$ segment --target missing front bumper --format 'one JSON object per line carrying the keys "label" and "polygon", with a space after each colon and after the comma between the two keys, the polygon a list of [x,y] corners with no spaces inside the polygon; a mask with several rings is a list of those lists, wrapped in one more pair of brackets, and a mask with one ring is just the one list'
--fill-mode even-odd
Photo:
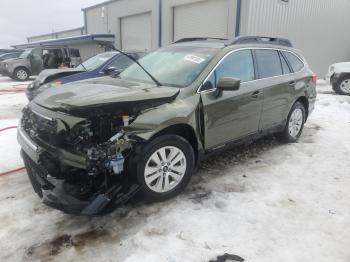
{"label": "missing front bumper", "polygon": [[118,207],[126,203],[137,193],[140,188],[138,185],[125,183],[116,183],[102,191],[97,192],[84,201],[77,198],[65,190],[62,180],[57,180],[53,178],[48,179],[47,173],[45,169],[34,161],[22,150],[21,154],[25,164],[29,178],[34,190],[46,205],[69,214],[91,216],[102,215],[110,212],[114,210]]}

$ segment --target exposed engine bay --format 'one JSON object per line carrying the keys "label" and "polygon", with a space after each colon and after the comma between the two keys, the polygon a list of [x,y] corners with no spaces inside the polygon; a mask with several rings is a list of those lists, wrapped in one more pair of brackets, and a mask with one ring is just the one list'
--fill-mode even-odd
{"label": "exposed engine bay", "polygon": [[45,204],[68,213],[90,215],[101,214],[110,206],[122,204],[135,194],[139,189],[133,169],[135,165],[130,163],[145,143],[145,139],[141,135],[150,131],[144,127],[134,126],[135,121],[142,117],[146,113],[155,109],[162,105],[173,102],[179,94],[179,89],[171,87],[158,88],[152,85],[107,77],[96,80],[91,80],[64,85],[62,87],[49,89],[38,96],[23,110],[23,114],[18,132],[18,140],[22,149],[22,154],[33,188],[42,199]]}
{"label": "exposed engine bay", "polygon": [[[119,186],[125,182],[125,167],[127,158],[133,149],[133,145],[140,142],[127,136],[122,128],[127,126],[134,120],[136,116],[130,116],[126,114],[97,116],[87,119],[79,119],[80,121],[72,127],[67,123],[59,119],[52,119],[44,116],[26,107],[23,111],[23,116],[21,122],[21,128],[30,138],[33,141],[41,147],[46,149],[41,152],[37,165],[47,172],[41,174],[42,178],[47,184],[48,188],[52,189],[59,180],[64,191],[80,201],[89,201],[101,192],[103,195],[117,185]],[[71,161],[67,161],[70,157]]]}

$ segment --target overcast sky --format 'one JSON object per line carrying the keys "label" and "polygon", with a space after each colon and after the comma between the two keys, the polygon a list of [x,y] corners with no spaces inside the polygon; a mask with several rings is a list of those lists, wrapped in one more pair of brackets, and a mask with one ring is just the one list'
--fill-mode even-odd
{"label": "overcast sky", "polygon": [[99,3],[104,2],[104,0],[0,0],[0,48],[6,48],[14,44],[26,43],[26,37],[36,35],[42,34],[83,26],[84,22],[82,8]]}

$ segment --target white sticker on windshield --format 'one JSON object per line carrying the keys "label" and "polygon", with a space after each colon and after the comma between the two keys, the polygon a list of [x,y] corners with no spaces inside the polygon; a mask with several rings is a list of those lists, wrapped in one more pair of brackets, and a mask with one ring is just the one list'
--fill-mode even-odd
{"label": "white sticker on windshield", "polygon": [[184,59],[191,62],[198,64],[200,64],[206,60],[202,58],[195,55],[186,55]]}

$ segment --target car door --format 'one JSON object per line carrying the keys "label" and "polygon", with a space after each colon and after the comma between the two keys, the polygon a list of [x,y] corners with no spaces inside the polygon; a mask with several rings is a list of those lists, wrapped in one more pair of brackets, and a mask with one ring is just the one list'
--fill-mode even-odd
{"label": "car door", "polygon": [[[237,140],[258,132],[263,100],[263,95],[258,83],[255,81],[255,72],[253,58],[251,50],[246,49],[232,52],[221,61],[217,67],[209,76],[200,90],[204,114],[205,136],[205,147],[208,149],[220,146],[232,141]],[[240,89],[236,91],[224,91],[218,98],[216,86],[219,80],[224,77],[231,77],[241,79],[241,84]]]}
{"label": "car door", "polygon": [[43,69],[42,48],[37,48],[32,51],[30,58],[31,71],[33,75],[36,75],[40,73]]}
{"label": "car door", "polygon": [[263,102],[263,106],[260,127],[259,129],[262,131],[274,128],[282,124],[286,117],[286,111],[290,100],[291,94],[289,85],[293,83],[288,75],[290,75],[291,71],[288,65],[284,59],[280,54],[278,50],[272,49],[255,49],[254,52],[258,71],[258,75],[260,86],[263,90],[264,97]]}

